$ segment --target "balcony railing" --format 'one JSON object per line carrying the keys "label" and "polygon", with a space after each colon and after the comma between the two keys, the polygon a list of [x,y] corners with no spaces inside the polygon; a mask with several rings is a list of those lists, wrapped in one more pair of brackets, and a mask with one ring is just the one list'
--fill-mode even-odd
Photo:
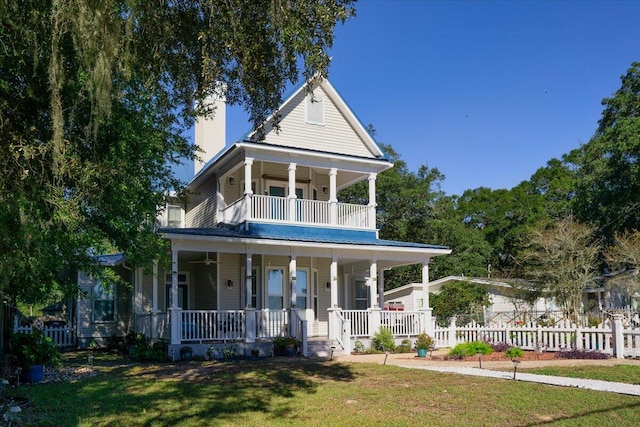
{"label": "balcony railing", "polygon": [[290,199],[285,197],[269,196],[255,194],[237,200],[228,205],[221,211],[222,221],[231,224],[236,224],[246,221],[281,223],[309,225],[322,225],[348,228],[365,229],[375,229],[375,215],[374,208],[362,205],[302,199]]}

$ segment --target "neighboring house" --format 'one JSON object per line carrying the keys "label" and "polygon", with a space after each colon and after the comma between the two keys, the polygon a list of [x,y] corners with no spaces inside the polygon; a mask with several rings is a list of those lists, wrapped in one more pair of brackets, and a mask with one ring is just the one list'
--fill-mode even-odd
{"label": "neighboring house", "polygon": [[[224,97],[216,97],[216,117],[196,123],[196,143],[204,150],[203,163],[196,163],[195,176],[187,186],[188,196],[169,205],[161,218],[161,234],[171,242],[171,266],[154,265],[152,274],[127,270],[125,262],[113,260],[113,266],[131,277],[133,295],[116,288],[115,293],[104,293],[87,277],[80,275],[80,285],[90,296],[77,308],[80,342],[133,330],[155,337],[163,336],[169,339],[173,350],[185,343],[196,344],[233,340],[249,348],[283,333],[303,339],[318,337],[349,350],[352,337],[375,334],[380,323],[384,270],[403,265],[421,264],[424,284],[428,283],[428,265],[430,258],[451,253],[448,247],[379,239],[376,224],[376,178],[392,166],[376,143],[329,82],[322,80],[314,84],[311,94],[302,85],[279,108],[279,129],[274,128],[273,117],[264,122],[264,140],[258,141],[255,131],[230,146],[224,147]],[[365,205],[341,203],[338,199],[338,191],[362,181],[368,182],[369,202]],[[418,328],[425,331],[432,323],[428,306],[421,311]]]}
{"label": "neighboring house", "polygon": [[[528,305],[525,301],[519,300],[510,295],[510,291],[513,287],[507,283],[485,278],[478,278],[459,276],[450,276],[427,283],[429,292],[435,294],[439,293],[443,285],[453,282],[468,282],[478,284],[485,286],[489,295],[490,304],[484,312],[485,320],[489,322],[493,319],[500,313],[509,313],[513,316],[514,311],[525,310],[539,312],[554,311],[558,309],[553,299],[544,297],[538,298],[533,306]],[[396,302],[403,304],[405,308],[413,310],[421,310],[423,306],[424,291],[422,283],[413,283],[393,289],[384,292],[385,302],[390,303]],[[508,318],[503,318],[501,316],[499,320],[508,320]]]}

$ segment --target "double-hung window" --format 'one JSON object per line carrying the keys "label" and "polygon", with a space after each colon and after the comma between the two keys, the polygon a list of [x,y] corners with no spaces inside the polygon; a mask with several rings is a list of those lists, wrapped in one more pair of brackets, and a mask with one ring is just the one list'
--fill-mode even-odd
{"label": "double-hung window", "polygon": [[95,279],[93,285],[93,322],[110,322],[115,321],[115,289],[114,285],[103,284],[101,280]]}

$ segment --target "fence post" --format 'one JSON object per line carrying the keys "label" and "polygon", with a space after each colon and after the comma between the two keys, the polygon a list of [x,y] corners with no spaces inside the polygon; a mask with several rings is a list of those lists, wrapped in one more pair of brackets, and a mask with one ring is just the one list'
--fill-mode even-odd
{"label": "fence post", "polygon": [[457,320],[456,316],[451,316],[450,321],[448,337],[449,342],[448,347],[453,348],[457,345],[456,328],[456,320]]}
{"label": "fence post", "polygon": [[181,344],[182,334],[182,309],[178,307],[179,308],[170,308],[171,324],[171,344],[176,345]]}
{"label": "fence post", "polygon": [[584,348],[583,341],[582,332],[582,328],[578,326],[577,328],[576,326],[575,337],[575,341],[574,345],[577,350],[581,350]]}
{"label": "fence post", "polygon": [[380,307],[374,307],[369,310],[368,314],[369,318],[369,332],[371,339],[377,333],[380,328],[381,324],[381,311]]}
{"label": "fence post", "polygon": [[343,349],[344,353],[348,355],[351,354],[352,349],[351,336],[351,323],[349,322],[344,322],[343,325],[342,333],[342,337]]}
{"label": "fence post", "polygon": [[612,333],[613,339],[613,350],[615,358],[620,359],[624,359],[624,346],[623,325],[622,321],[624,316],[620,313],[615,313],[613,316],[614,320]]}

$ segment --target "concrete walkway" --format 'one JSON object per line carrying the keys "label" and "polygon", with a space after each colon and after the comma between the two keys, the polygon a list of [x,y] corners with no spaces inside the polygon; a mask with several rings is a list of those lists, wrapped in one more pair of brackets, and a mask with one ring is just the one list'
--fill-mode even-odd
{"label": "concrete walkway", "polygon": [[[516,372],[516,381],[525,381],[558,386],[579,388],[623,394],[629,395],[640,396],[640,385],[606,381],[565,377],[542,375]],[[514,376],[512,372],[497,371],[470,367],[456,366],[430,366],[426,365],[420,366],[399,365],[397,366],[414,369],[420,369],[457,374],[495,378],[513,380]]]}

